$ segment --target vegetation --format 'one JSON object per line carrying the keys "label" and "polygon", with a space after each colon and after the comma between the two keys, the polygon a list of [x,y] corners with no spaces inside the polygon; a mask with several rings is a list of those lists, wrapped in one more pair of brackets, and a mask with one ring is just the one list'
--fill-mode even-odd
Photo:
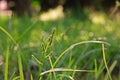
{"label": "vegetation", "polygon": [[66,13],[64,18],[53,21],[47,21],[43,22],[36,19],[38,18],[34,18],[30,20],[27,16],[19,18],[14,16],[14,17],[8,19],[4,17],[0,19],[0,64],[1,62],[0,69],[0,79],[3,80],[20,80],[74,80],[120,80],[120,56],[119,52],[120,44],[119,39],[120,41],[119,26],[120,26],[119,19],[117,20],[107,16],[108,15],[103,12],[89,12],[85,9],[82,13],[73,11],[67,12]]}

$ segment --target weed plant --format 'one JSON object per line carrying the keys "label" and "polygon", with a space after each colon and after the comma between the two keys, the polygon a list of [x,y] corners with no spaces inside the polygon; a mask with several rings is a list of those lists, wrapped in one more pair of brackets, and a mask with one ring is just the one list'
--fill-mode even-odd
{"label": "weed plant", "polygon": [[0,56],[2,57],[0,60],[1,63],[0,68],[0,79],[3,80],[57,80],[109,80],[119,80],[120,78],[119,73],[120,75],[119,71],[113,71],[116,70],[120,70],[119,67],[120,67],[119,60],[119,41],[120,35],[118,34],[119,32],[119,27],[118,27],[120,24],[116,22],[110,22],[113,21],[109,19],[105,16],[106,21],[104,24],[100,23],[95,23],[90,20],[89,16],[86,17],[88,18],[84,18],[84,21],[80,19],[80,17],[76,19],[76,17],[70,15],[63,20],[53,21],[44,22],[36,21],[32,21],[25,17],[21,18],[17,19],[19,18],[14,17],[9,20],[1,20],[0,23]]}

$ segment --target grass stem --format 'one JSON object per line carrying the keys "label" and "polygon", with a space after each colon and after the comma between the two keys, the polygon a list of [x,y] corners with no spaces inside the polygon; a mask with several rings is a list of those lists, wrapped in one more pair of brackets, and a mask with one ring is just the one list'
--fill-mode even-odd
{"label": "grass stem", "polygon": [[105,66],[106,69],[109,77],[110,79],[111,80],[112,80],[112,78],[110,74],[109,69],[107,65],[105,53],[104,47],[104,43],[102,43],[102,47],[103,59]]}
{"label": "grass stem", "polygon": [[7,46],[6,58],[5,63],[5,69],[4,76],[4,80],[8,80],[8,71],[9,59],[9,46]]}

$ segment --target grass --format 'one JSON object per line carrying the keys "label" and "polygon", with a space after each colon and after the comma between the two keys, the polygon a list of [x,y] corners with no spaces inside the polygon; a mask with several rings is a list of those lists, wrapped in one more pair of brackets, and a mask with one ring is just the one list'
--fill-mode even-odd
{"label": "grass", "polygon": [[6,56],[6,60],[5,64],[6,62],[5,66],[4,79],[4,80],[8,80],[8,70],[9,58],[9,45],[7,48]]}
{"label": "grass", "polygon": [[108,68],[105,55],[104,48],[104,44],[102,44],[102,49],[103,53],[102,51],[103,55],[103,59],[107,72],[110,79],[111,80],[112,80],[112,78],[110,74],[109,68]]}
{"label": "grass", "polygon": [[[112,20],[103,13],[100,14],[105,20],[102,21],[104,22],[94,22],[95,16],[99,16],[99,14],[94,14],[90,13],[92,14],[86,12],[83,17],[86,17],[81,19],[82,14],[77,17],[74,14],[66,16],[67,17],[63,20],[51,21],[44,22],[36,21],[37,22],[32,21],[26,17],[20,18],[13,17],[10,22],[11,22],[12,26],[8,25],[9,21],[10,20],[0,20],[0,52],[2,56],[5,61],[3,59],[4,64],[0,66],[1,70],[0,71],[0,79],[9,80],[19,80],[17,79],[24,80],[76,80],[93,80],[93,79],[97,80],[99,79],[106,80],[110,79],[111,80],[117,79],[119,80],[119,72],[114,71],[119,69],[120,66],[119,61],[120,61],[119,56],[119,41],[120,37],[119,32],[119,27],[118,27],[120,24],[113,20]],[[101,46],[102,43],[102,48]]]}
{"label": "grass", "polygon": [[[19,52],[17,53],[18,59],[19,70],[20,76],[19,75],[20,79],[20,80],[24,80],[24,78],[23,74],[24,76],[23,71],[22,65],[21,56]],[[9,66],[8,62],[9,64],[8,58],[9,60],[9,45],[7,48],[6,58],[5,71],[4,76],[5,74],[4,80],[8,80],[8,64]],[[0,30],[4,32],[13,42],[16,46],[17,44],[17,43],[14,39],[5,29],[0,26]]]}

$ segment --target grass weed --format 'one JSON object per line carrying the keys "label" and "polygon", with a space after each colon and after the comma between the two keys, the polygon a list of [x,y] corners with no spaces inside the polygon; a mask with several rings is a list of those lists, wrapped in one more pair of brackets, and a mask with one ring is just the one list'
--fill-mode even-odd
{"label": "grass weed", "polygon": [[[5,80],[19,80],[17,79],[24,80],[93,80],[93,79],[97,80],[99,79],[106,80],[111,79],[109,80],[115,79],[116,80],[120,78],[119,73],[113,73],[115,68],[117,71],[119,67],[120,64],[118,63],[119,59],[119,41],[120,37],[119,32],[119,23],[113,22],[105,17],[106,20],[105,23],[94,23],[94,21],[90,20],[89,16],[85,16],[88,18],[84,18],[84,21],[78,18],[76,20],[76,16],[72,15],[72,17],[67,17],[63,20],[54,21],[42,22],[39,21],[33,22],[26,18],[21,18],[19,19],[14,17],[11,22],[12,23],[11,32],[8,28],[5,22],[7,21],[0,21],[0,51],[1,55],[5,55],[5,69],[3,66],[4,71],[0,70],[0,73],[4,73],[4,77],[0,76],[0,78],[4,79]],[[119,76],[117,76],[113,79],[114,75],[116,74]],[[105,54],[105,50],[107,54]],[[12,75],[9,74],[12,73]],[[5,26],[7,27],[2,27]],[[102,48],[101,46],[102,43]],[[117,54],[112,54],[115,53]],[[15,70],[12,69],[14,68]]]}

